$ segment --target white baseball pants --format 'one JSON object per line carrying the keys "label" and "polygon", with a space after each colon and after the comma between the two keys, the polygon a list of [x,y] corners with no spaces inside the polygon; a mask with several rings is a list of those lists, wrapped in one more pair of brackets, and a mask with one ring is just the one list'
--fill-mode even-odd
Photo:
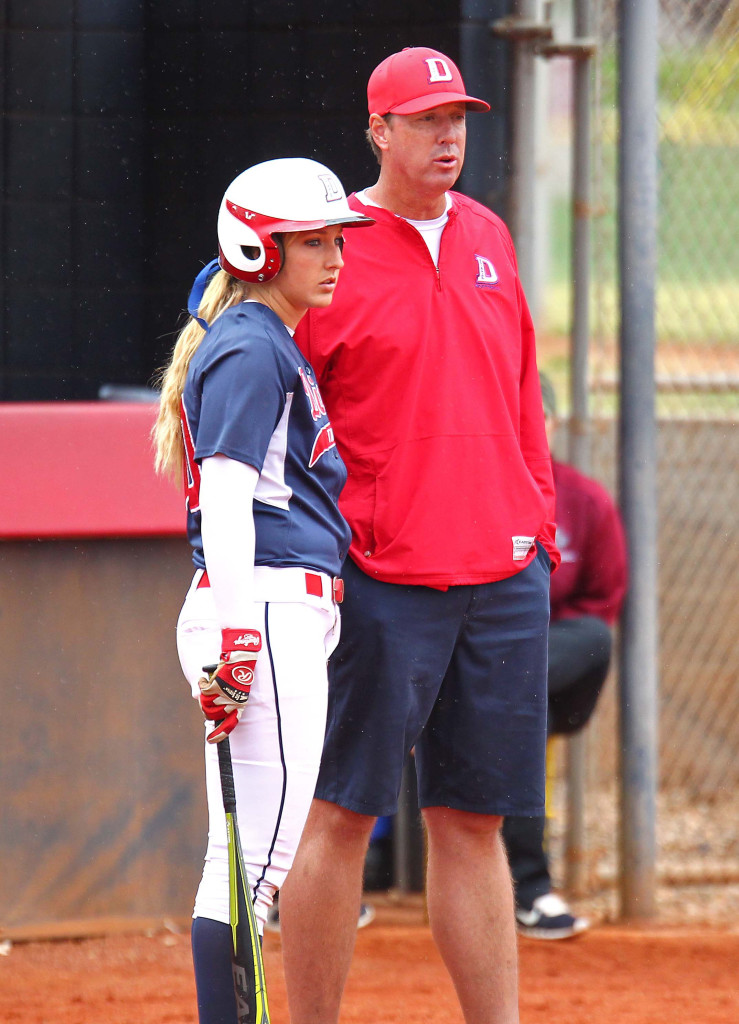
{"label": "white baseball pants", "polygon": [[[339,641],[340,613],[332,598],[331,578],[311,571],[310,593],[306,592],[306,573],[303,569],[255,567],[255,609],[262,620],[242,624],[260,629],[263,639],[250,696],[241,719],[230,736],[239,828],[247,874],[254,894],[254,908],[261,932],[274,894],[282,884],[293,861],[314,792],[324,738],[327,706],[327,659]],[[193,916],[229,923],[227,841],[216,745],[204,743],[209,829],[203,874],[196,897]],[[177,645],[182,668],[196,699],[204,666],[219,661],[221,638],[210,587],[198,586],[204,573],[197,571],[177,623]],[[323,580],[323,597],[314,596],[316,575]],[[205,722],[206,732],[214,726]]]}

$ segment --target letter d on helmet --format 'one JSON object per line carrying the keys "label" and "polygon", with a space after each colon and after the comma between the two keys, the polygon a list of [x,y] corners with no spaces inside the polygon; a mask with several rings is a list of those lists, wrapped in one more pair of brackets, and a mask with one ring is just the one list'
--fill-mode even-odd
{"label": "letter d on helmet", "polygon": [[372,219],[357,213],[349,207],[341,182],[326,166],[307,158],[283,158],[260,163],[242,172],[227,188],[221,203],[218,219],[219,260],[222,268],[238,279],[250,282],[264,282],[276,277],[282,265],[282,250],[274,236],[287,232],[314,230],[334,225],[359,226],[374,224]]}

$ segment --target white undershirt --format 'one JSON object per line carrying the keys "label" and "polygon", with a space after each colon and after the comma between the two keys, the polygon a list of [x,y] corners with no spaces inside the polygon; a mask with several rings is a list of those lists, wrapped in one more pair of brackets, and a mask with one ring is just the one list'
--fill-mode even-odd
{"label": "white undershirt", "polygon": [[[440,217],[428,220],[413,220],[409,218],[403,218],[420,233],[428,248],[434,264],[438,267],[438,261],[442,232],[448,220],[448,213],[451,206],[451,197],[446,193],[445,198],[445,210]],[[367,196],[367,189],[357,193],[357,198],[365,205],[381,208],[380,205]]]}
{"label": "white undershirt", "polygon": [[[200,485],[201,539],[217,616],[220,628],[247,628],[255,623],[253,582],[255,555],[255,527],[253,513],[247,514],[244,510],[252,510],[255,493],[260,475],[256,468],[223,455],[217,454],[202,460]],[[294,336],[295,331],[285,325],[289,335]],[[259,302],[247,297],[246,302]]]}
{"label": "white undershirt", "polygon": [[200,500],[202,544],[218,620],[220,628],[247,628],[255,623],[253,585],[255,550],[255,529],[252,509],[259,473],[254,467],[218,454],[201,460]]}

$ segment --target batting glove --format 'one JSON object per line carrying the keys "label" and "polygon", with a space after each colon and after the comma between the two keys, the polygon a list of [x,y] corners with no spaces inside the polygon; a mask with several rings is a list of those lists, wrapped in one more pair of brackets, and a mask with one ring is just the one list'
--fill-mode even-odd
{"label": "batting glove", "polygon": [[222,634],[222,650],[218,665],[204,666],[205,677],[199,680],[201,709],[206,719],[218,723],[207,737],[209,743],[218,743],[231,733],[240,719],[249,696],[254,674],[257,657],[262,645],[260,632],[255,629],[223,629]]}

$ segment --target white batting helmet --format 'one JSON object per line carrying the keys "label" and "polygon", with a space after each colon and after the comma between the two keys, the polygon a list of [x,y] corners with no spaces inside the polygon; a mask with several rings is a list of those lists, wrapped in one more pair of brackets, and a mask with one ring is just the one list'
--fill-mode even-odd
{"label": "white batting helmet", "polygon": [[282,252],[274,238],[275,233],[312,230],[334,225],[361,226],[374,224],[372,219],[357,213],[349,207],[344,190],[338,178],[329,168],[313,160],[304,158],[281,158],[257,164],[238,175],[227,188],[220,207],[218,219],[219,261],[222,268],[239,280],[264,282],[276,277],[282,264]]}

